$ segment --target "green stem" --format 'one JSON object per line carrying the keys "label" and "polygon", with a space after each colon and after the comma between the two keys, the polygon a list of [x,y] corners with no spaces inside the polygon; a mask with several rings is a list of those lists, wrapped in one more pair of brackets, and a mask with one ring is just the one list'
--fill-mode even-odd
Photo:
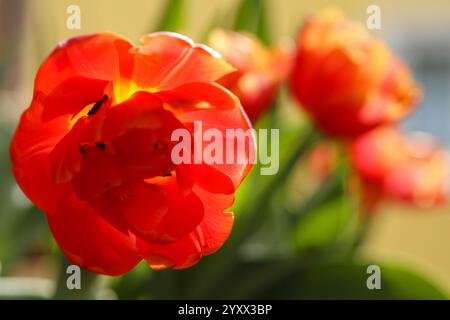
{"label": "green stem", "polygon": [[365,204],[362,200],[362,192],[363,191],[359,190],[358,199],[356,206],[356,234],[353,240],[350,245],[350,249],[349,253],[351,257],[354,257],[357,253],[359,247],[366,241],[371,229],[376,208],[367,206]]}
{"label": "green stem", "polygon": [[361,221],[354,240],[351,245],[350,249],[350,253],[353,257],[355,255],[359,247],[364,244],[365,240],[366,241],[371,229],[372,223],[373,220],[371,215],[366,215],[362,217],[362,221]]}
{"label": "green stem", "polygon": [[167,3],[162,15],[162,17],[157,27],[157,31],[169,31],[176,32],[180,31],[183,27],[184,23],[184,17],[183,12],[185,5],[184,0],[167,0]]}
{"label": "green stem", "polygon": [[297,208],[293,210],[289,210],[288,212],[291,218],[290,223],[294,225],[298,224],[300,221],[308,215],[308,213],[314,212],[315,208],[337,194],[341,189],[341,174],[340,170],[336,170],[312,195]]}
{"label": "green stem", "polygon": [[255,33],[264,43],[268,44],[270,41],[268,33],[268,25],[267,21],[266,8],[264,0],[241,0],[235,18],[233,29],[237,31],[245,31]]}

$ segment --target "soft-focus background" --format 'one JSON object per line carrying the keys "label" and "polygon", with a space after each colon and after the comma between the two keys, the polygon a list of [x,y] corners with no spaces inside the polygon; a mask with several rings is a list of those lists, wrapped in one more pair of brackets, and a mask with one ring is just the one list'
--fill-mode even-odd
{"label": "soft-focus background", "polygon": [[[395,278],[392,282],[398,293],[386,297],[406,298],[410,297],[433,298],[434,291],[423,284],[403,286],[402,282],[417,282],[416,274],[439,286],[441,291],[450,294],[450,206],[422,209],[396,203],[385,202],[371,224],[366,238],[357,251],[361,264],[350,264],[339,260],[336,265],[325,264],[303,273],[298,283],[303,286],[303,293],[291,295],[283,277],[292,271],[281,272],[282,262],[276,271],[257,265],[259,257],[271,250],[282,256],[289,255],[292,245],[305,253],[298,255],[299,268],[307,268],[305,264],[316,251],[316,247],[328,247],[328,251],[315,254],[322,256],[331,256],[336,252],[330,244],[349,231],[341,225],[351,224],[344,215],[335,216],[336,206],[323,207],[318,220],[308,221],[298,227],[298,235],[278,241],[277,236],[284,225],[275,219],[271,229],[262,229],[240,252],[250,263],[237,268],[231,276],[235,281],[217,281],[216,288],[199,287],[195,294],[186,288],[186,281],[197,278],[204,282],[208,276],[208,265],[216,265],[222,261],[214,256],[205,258],[192,270],[175,272],[165,271],[156,275],[143,264],[129,274],[119,279],[97,278],[95,297],[105,298],[248,297],[323,297],[330,298],[353,297],[372,298],[365,286],[365,266],[370,262],[390,265],[385,268],[387,277]],[[0,0],[0,298],[20,297],[43,298],[51,297],[59,276],[63,259],[50,234],[43,215],[34,209],[15,184],[11,175],[8,151],[11,135],[21,113],[31,101],[34,76],[41,62],[59,42],[75,35],[103,31],[116,32],[136,42],[145,33],[158,30],[168,2],[164,0],[39,0]],[[381,1],[312,1],[279,0],[264,2],[269,38],[278,40],[294,38],[306,14],[330,5],[341,7],[350,18],[365,24],[367,17],[366,9],[371,3],[381,7],[382,29],[372,33],[385,40],[392,49],[410,65],[416,78],[424,88],[425,95],[421,108],[401,125],[406,129],[426,131],[438,137],[446,146],[450,147],[450,15],[450,2],[445,0]],[[240,4],[239,0],[188,0],[173,14],[182,16],[174,28],[199,42],[204,41],[206,32],[216,24],[231,27],[233,18]],[[303,117],[284,91],[278,118],[282,139],[285,132],[295,132],[296,121],[301,124]],[[301,168],[290,183],[290,194],[292,198],[304,196],[310,180]],[[81,30],[66,29],[67,6],[75,4],[81,7]],[[237,215],[241,204],[251,200],[245,190],[238,195]],[[397,268],[407,268],[412,273],[396,275]],[[353,285],[359,288],[354,295],[346,293]],[[236,286],[239,281],[248,281],[250,285],[242,287]],[[272,277],[271,286],[263,287],[264,281]],[[288,149],[290,143],[281,146]],[[278,258],[271,263],[277,265]],[[254,12],[255,17],[262,12]]]}

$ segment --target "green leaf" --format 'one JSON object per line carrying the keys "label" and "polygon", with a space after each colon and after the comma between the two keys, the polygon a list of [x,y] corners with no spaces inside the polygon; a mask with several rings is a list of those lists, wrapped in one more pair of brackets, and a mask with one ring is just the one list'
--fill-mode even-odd
{"label": "green leaf", "polygon": [[267,43],[269,42],[267,16],[264,0],[241,0],[241,1],[236,14],[233,29],[239,31],[245,31],[255,33],[263,42]]}
{"label": "green leaf", "polygon": [[133,269],[129,272],[119,277],[112,279],[111,283],[111,287],[116,294],[120,300],[143,299],[147,299],[151,298],[150,294],[149,289],[157,290],[162,288],[156,288],[150,287],[151,282],[156,273],[152,271],[145,260],[143,260]]}
{"label": "green leaf", "polygon": [[304,268],[300,267],[292,273],[287,273],[284,278],[277,282],[272,286],[267,287],[264,293],[257,297],[264,298],[303,299],[390,299],[394,300],[407,299],[448,299],[448,295],[439,287],[423,275],[402,266],[388,265],[379,265],[381,272],[381,289],[368,290],[366,282],[370,274],[367,273],[367,268],[370,264],[352,263],[332,263],[330,264],[312,264]]}
{"label": "green leaf", "polygon": [[81,282],[82,290],[72,290],[68,289],[67,284],[68,275],[66,272],[68,266],[72,264],[60,253],[60,260],[59,275],[53,299],[64,300],[83,300],[94,299],[96,296],[96,292],[100,286],[98,284],[99,276],[96,274],[88,271],[82,268],[80,269],[81,273]]}
{"label": "green leaf", "polygon": [[352,205],[349,199],[345,197],[335,197],[320,205],[310,212],[304,213],[304,216],[300,220],[295,230],[294,239],[296,246],[299,250],[304,250],[329,245],[338,240],[348,225],[349,220],[352,216]]}

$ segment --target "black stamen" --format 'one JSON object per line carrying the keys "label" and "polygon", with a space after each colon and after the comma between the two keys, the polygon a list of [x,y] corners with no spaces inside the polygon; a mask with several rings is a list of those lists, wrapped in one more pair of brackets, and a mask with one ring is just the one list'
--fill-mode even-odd
{"label": "black stamen", "polygon": [[108,98],[109,97],[105,94],[100,100],[96,102],[92,108],[91,108],[87,114],[89,116],[93,115],[98,112],[101,107],[103,104]]}
{"label": "black stamen", "polygon": [[107,149],[106,148],[106,144],[103,142],[97,142],[95,143],[96,147],[97,147],[103,150]]}
{"label": "black stamen", "polygon": [[163,151],[167,149],[167,143],[164,141],[160,140],[155,143],[154,142],[153,149],[155,151]]}
{"label": "black stamen", "polygon": [[83,144],[79,146],[79,150],[81,154],[85,154],[87,151],[88,144],[87,146],[87,144]]}
{"label": "black stamen", "polygon": [[164,177],[171,177],[173,175],[172,172],[169,172],[165,174]]}

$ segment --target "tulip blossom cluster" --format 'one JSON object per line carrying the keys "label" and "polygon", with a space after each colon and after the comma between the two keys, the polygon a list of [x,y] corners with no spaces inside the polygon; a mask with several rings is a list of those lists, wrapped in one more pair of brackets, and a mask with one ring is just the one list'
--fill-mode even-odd
{"label": "tulip blossom cluster", "polygon": [[[349,21],[341,11],[336,9],[327,9],[308,19],[299,33],[295,60],[290,79],[291,90],[301,106],[309,115],[317,127],[330,136],[342,139],[349,147],[353,168],[361,181],[363,201],[367,208],[372,208],[383,198],[395,199],[418,205],[432,205],[444,202],[448,199],[447,183],[450,169],[445,151],[434,142],[418,142],[402,135],[393,125],[410,113],[420,99],[421,93],[405,64],[391,53],[386,45],[369,34],[362,25]],[[327,155],[328,162],[332,161],[332,155]]]}

